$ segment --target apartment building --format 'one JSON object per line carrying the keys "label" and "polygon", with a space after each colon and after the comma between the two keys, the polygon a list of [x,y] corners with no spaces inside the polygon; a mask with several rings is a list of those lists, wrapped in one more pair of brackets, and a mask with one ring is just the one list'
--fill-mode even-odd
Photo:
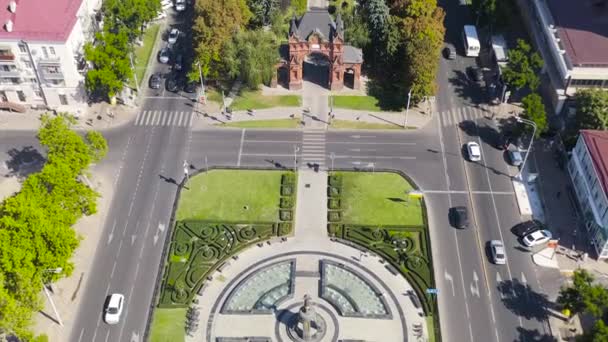
{"label": "apartment building", "polygon": [[526,24],[537,48],[545,61],[543,85],[543,93],[550,99],[555,113],[561,114],[572,105],[572,97],[579,88],[602,88],[608,90],[608,0],[517,0]]}
{"label": "apartment building", "polygon": [[583,213],[586,228],[600,259],[608,259],[608,131],[582,130],[575,147],[572,151],[570,160],[568,164],[568,169],[574,185],[575,193]]}
{"label": "apartment building", "polygon": [[87,67],[83,54],[84,43],[93,39],[96,26],[95,15],[101,5],[101,0],[0,0],[0,75],[0,106],[5,109],[14,104],[37,108],[49,108],[61,111],[69,111],[76,114],[87,106],[87,98],[84,86],[84,79]]}

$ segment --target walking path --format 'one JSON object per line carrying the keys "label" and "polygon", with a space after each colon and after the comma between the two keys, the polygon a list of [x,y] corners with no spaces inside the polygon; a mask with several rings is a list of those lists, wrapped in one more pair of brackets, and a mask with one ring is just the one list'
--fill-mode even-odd
{"label": "walking path", "polygon": [[295,221],[295,232],[294,237],[300,241],[308,241],[312,242],[322,240],[328,240],[327,231],[327,195],[328,173],[324,171],[314,172],[313,170],[301,169],[298,173],[297,199]]}

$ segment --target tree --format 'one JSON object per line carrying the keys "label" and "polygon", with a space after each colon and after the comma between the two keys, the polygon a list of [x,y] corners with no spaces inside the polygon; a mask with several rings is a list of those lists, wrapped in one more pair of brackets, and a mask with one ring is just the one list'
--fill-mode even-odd
{"label": "tree", "polygon": [[561,288],[557,301],[560,304],[566,309],[570,310],[573,315],[585,312],[590,314],[597,318],[602,317],[608,308],[608,290],[601,285],[594,283],[594,277],[587,271],[583,269],[574,271],[572,286]]}
{"label": "tree", "polygon": [[608,130],[608,92],[600,89],[584,89],[582,90],[578,90],[575,97],[577,112],[577,121],[579,129],[589,129]]}
{"label": "tree", "polygon": [[342,14],[342,18],[344,23],[345,33],[344,32],[346,43],[359,48],[364,48],[371,43],[370,35],[368,27],[365,23],[364,17],[354,11],[349,11]]}
{"label": "tree", "polygon": [[547,121],[545,107],[540,96],[535,93],[531,93],[522,99],[522,104],[524,109],[523,114],[526,118],[534,122],[537,125],[536,134],[537,137],[543,132],[547,129]]}
{"label": "tree", "polygon": [[[219,77],[222,66],[222,60],[221,55],[222,49],[231,38],[234,33],[245,26],[249,21],[251,14],[244,0],[226,0],[222,1],[212,0],[200,0],[195,2],[195,17],[193,29],[193,38],[196,55],[195,60],[200,63],[203,74],[208,77],[215,78]],[[194,80],[198,78],[197,70],[193,70],[189,75],[190,80]]]}
{"label": "tree", "polygon": [[385,0],[368,0],[365,4],[365,9],[367,13],[368,24],[370,35],[376,43],[383,42],[388,31],[388,21],[390,16],[389,9],[387,5]]}
{"label": "tree", "polygon": [[130,49],[128,42],[128,37],[126,31],[119,31],[117,34],[106,31],[96,34],[96,44],[87,43],[84,48],[86,60],[93,63],[94,68],[88,71],[85,80],[85,86],[90,93],[97,93],[111,98],[120,92],[123,88],[125,82],[133,76],[128,56]]}
{"label": "tree", "polygon": [[497,0],[472,0],[472,6],[479,22],[480,20],[484,23],[491,25],[495,23],[497,12]]}
{"label": "tree", "polygon": [[105,25],[109,26],[109,31],[115,33],[126,30],[130,42],[143,33],[144,24],[150,21],[156,17],[161,9],[161,5],[160,0],[105,0],[103,4],[103,12],[105,16]]}
{"label": "tree", "polygon": [[307,8],[308,1],[306,0],[290,0],[290,5],[291,7],[295,12],[298,16],[303,14],[306,12]]}
{"label": "tree", "polygon": [[543,60],[537,52],[532,52],[531,46],[524,41],[520,39],[517,42],[517,47],[508,52],[508,60],[507,65],[503,70],[503,78],[510,86],[516,89],[521,89],[527,86],[530,90],[535,91],[540,84],[540,78],[537,76],[544,64]]}
{"label": "tree", "polygon": [[247,86],[252,89],[257,89],[260,83],[269,84],[275,72],[275,65],[279,62],[278,44],[273,33],[262,30],[254,31],[240,31],[235,34],[232,40],[226,43],[223,50],[223,58],[225,74],[231,77],[240,77]]}
{"label": "tree", "polygon": [[576,340],[582,342],[603,342],[608,341],[608,327],[603,320],[597,320],[591,330]]}
{"label": "tree", "polygon": [[253,28],[259,28],[270,24],[273,16],[278,12],[279,8],[279,0],[247,0],[247,3],[252,14],[252,17],[249,24]]}

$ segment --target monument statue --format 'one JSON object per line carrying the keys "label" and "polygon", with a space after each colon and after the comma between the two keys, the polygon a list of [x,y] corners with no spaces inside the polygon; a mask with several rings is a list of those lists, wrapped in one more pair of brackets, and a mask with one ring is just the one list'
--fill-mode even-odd
{"label": "monument statue", "polygon": [[325,334],[325,321],[316,311],[310,296],[308,294],[304,296],[304,301],[288,330],[292,339],[293,340],[298,342],[302,341],[311,342],[319,341]]}

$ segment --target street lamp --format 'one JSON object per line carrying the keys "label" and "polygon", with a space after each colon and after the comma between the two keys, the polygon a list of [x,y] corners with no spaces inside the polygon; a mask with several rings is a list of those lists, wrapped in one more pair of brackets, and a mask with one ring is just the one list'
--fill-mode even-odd
{"label": "street lamp", "polygon": [[[197,61],[196,64],[197,65],[199,70],[199,74],[201,86],[201,95],[204,99],[205,95],[205,89],[204,85],[203,78],[202,70],[200,61]],[[206,100],[205,101],[206,103]]]}
{"label": "street lamp", "polygon": [[130,52],[129,56],[131,68],[133,69],[133,74],[135,82],[137,92],[139,93],[140,91],[139,85],[139,81],[137,77],[137,72],[136,72],[133,60],[133,54],[131,53]]}
{"label": "street lamp", "polygon": [[329,157],[331,161],[331,171],[335,170],[334,169],[334,163],[335,155],[332,151],[329,156]]}
{"label": "street lamp", "polygon": [[[63,324],[60,316],[58,311],[46,286],[42,280],[41,278],[41,284],[42,282],[44,292],[50,303],[57,319],[58,324],[63,327]],[[57,274],[62,272],[64,270],[60,267],[56,268],[43,270],[43,273],[47,272]]]}
{"label": "street lamp", "polygon": [[294,173],[297,172],[297,152],[299,151],[299,147],[296,145],[294,145]]}
{"label": "street lamp", "polygon": [[537,127],[536,123],[530,120],[519,117],[515,117],[517,122],[527,124],[533,126],[533,132],[531,140],[525,155],[524,158],[522,165],[516,177],[520,178],[525,167],[527,159],[532,147],[537,128]]}
{"label": "street lamp", "polygon": [[183,166],[184,170],[184,174],[187,181],[189,180],[189,169],[188,167],[189,165],[187,161],[188,160],[184,160]]}
{"label": "street lamp", "polygon": [[408,93],[408,98],[405,115],[404,124],[404,129],[407,129],[408,117],[409,108],[410,104],[411,94],[411,88]]}

